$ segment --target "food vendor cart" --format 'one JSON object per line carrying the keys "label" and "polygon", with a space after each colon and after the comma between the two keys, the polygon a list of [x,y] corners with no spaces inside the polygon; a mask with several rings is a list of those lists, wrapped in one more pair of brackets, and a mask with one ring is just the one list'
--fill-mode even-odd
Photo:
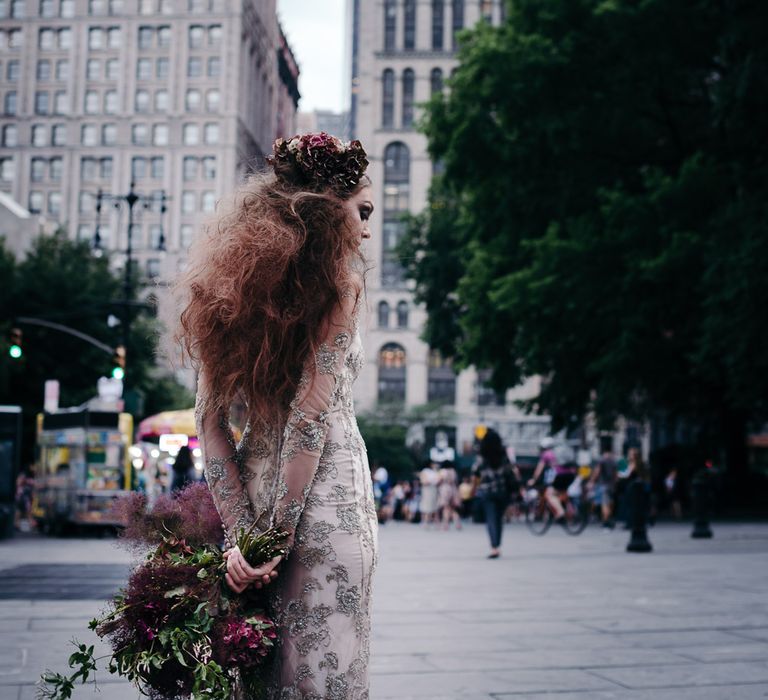
{"label": "food vendor cart", "polygon": [[37,446],[38,454],[38,466],[33,504],[33,515],[43,531],[57,533],[69,526],[112,526],[120,524],[110,512],[113,501],[131,490],[133,475],[128,450],[132,434],[132,415],[125,413],[84,410],[38,414]]}

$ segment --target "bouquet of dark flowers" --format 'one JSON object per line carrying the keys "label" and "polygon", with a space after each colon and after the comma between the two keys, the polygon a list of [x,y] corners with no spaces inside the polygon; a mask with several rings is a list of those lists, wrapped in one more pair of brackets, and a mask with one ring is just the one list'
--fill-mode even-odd
{"label": "bouquet of dark flowers", "polygon": [[[224,582],[226,563],[219,545],[225,534],[206,484],[189,485],[176,496],[162,495],[148,511],[145,495],[133,493],[117,502],[116,507],[127,525],[121,539],[135,551],[150,550],[143,561],[130,574],[126,588],[116,595],[104,616],[90,621],[89,628],[111,644],[108,671],[130,679],[142,693],[156,700],[170,700],[180,698],[229,700],[236,688],[252,699],[264,695],[264,673],[277,639],[275,624],[267,615],[264,594],[249,588],[237,595]],[[93,647],[73,641],[77,648],[68,661],[73,673],[68,676],[48,671],[42,676],[38,697],[59,700],[70,698],[76,681],[87,682],[97,669]],[[285,533],[274,527],[266,532],[240,531],[237,542],[242,554],[254,567],[284,553]]]}

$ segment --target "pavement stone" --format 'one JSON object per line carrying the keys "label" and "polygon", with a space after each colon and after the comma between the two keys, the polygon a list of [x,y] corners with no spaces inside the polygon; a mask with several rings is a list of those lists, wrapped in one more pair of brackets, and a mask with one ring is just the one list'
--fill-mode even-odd
{"label": "pavement stone", "polygon": [[[648,533],[655,550],[648,554],[626,554],[627,532],[589,528],[575,539],[555,528],[543,537],[532,537],[522,524],[512,523],[505,528],[502,559],[486,560],[487,540],[483,526],[469,525],[459,532],[444,532],[402,523],[389,523],[380,529],[380,563],[375,582],[371,674],[371,700],[646,700],[767,700],[768,688],[768,524],[714,523],[715,538],[706,542],[690,539],[691,525],[659,524]],[[53,539],[27,537],[0,542],[0,700],[33,700],[35,682],[45,667],[64,671],[71,637],[90,643],[96,640],[86,623],[102,609],[105,592],[118,586],[132,557],[108,539]],[[136,700],[141,696],[129,684],[101,672],[98,692],[91,687],[78,688],[73,699]]]}

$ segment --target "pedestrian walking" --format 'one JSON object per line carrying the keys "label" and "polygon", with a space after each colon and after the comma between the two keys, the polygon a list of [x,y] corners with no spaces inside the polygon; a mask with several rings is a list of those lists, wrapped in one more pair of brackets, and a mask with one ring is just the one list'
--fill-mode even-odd
{"label": "pedestrian walking", "polygon": [[427,461],[424,467],[419,474],[419,478],[421,487],[421,495],[419,507],[423,525],[428,528],[431,524],[437,524],[438,518],[438,495],[439,475],[434,462]]}
{"label": "pedestrian walking", "polygon": [[493,559],[500,557],[504,513],[509,502],[515,481],[520,481],[520,475],[510,464],[500,436],[495,430],[489,428],[480,442],[478,459],[472,469],[474,479],[476,496],[480,499],[486,516],[486,522],[491,548],[488,558]]}
{"label": "pedestrian walking", "polygon": [[457,474],[453,462],[447,461],[442,463],[439,473],[438,498],[438,506],[442,528],[448,530],[452,522],[458,531],[462,528],[458,510],[460,505],[457,480]]}
{"label": "pedestrian walking", "polygon": [[606,450],[590,476],[589,484],[593,490],[593,501],[601,507],[601,521],[604,528],[612,529],[615,525],[613,518],[613,496],[618,476],[618,470],[615,458],[611,450]]}
{"label": "pedestrian walking", "polygon": [[181,446],[172,467],[172,473],[171,492],[175,493],[181,490],[194,480],[193,475],[194,464],[191,451],[188,446]]}

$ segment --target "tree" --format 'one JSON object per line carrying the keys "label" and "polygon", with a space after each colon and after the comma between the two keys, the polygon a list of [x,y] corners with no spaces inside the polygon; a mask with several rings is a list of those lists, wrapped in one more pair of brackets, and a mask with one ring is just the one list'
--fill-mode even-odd
{"label": "tree", "polygon": [[[76,329],[114,348],[121,342],[121,327],[110,328],[106,321],[109,313],[119,313],[123,292],[121,279],[111,271],[107,257],[97,258],[93,256],[87,243],[70,241],[63,230],[54,235],[37,239],[27,257],[18,264],[0,244],[0,273],[4,282],[0,287],[0,329],[6,333],[19,317],[30,317],[54,322]],[[24,355],[21,361],[10,359],[5,352],[0,357],[0,403],[21,405],[24,412],[24,438],[25,458],[30,460],[34,429],[34,416],[43,409],[43,387],[46,379],[59,379],[61,389],[60,404],[64,406],[78,406],[96,395],[96,383],[100,376],[109,376],[112,368],[112,355],[72,336],[48,328],[23,324]],[[189,395],[170,377],[157,377],[154,359],[160,327],[147,308],[134,317],[127,352],[127,365],[132,387],[151,395],[156,410],[189,406]],[[164,398],[155,391],[158,383],[165,386]]]}
{"label": "tree", "polygon": [[[576,422],[590,409],[609,425],[617,413],[640,418],[661,410],[699,425],[702,440],[727,450],[729,467],[735,474],[746,468],[745,436],[749,420],[764,417],[768,392],[768,328],[763,320],[768,294],[766,245],[768,150],[763,120],[768,100],[768,6],[761,3],[705,0],[518,0],[509,3],[508,20],[498,29],[483,23],[463,35],[459,66],[447,95],[432,98],[424,124],[432,156],[446,165],[442,184],[431,192],[431,205],[449,193],[457,209],[451,224],[429,210],[411,225],[407,242],[414,262],[408,268],[431,318],[445,318],[458,361],[492,368],[494,388],[503,389],[534,373],[544,376],[543,391],[528,407],[550,412],[557,427]],[[440,271],[428,246],[450,248],[447,273]],[[427,326],[427,340],[444,348],[451,345],[434,323]]]}

